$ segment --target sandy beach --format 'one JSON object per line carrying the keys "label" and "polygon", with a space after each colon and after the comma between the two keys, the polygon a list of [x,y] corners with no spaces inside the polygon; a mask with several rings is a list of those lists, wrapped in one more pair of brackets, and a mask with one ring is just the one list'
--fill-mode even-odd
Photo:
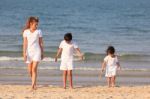
{"label": "sandy beach", "polygon": [[109,88],[105,86],[86,87],[76,87],[73,89],[66,89],[66,90],[60,87],[56,86],[39,86],[37,90],[33,92],[30,91],[30,86],[26,85],[0,85],[0,99],[150,99],[150,86],[143,86],[129,87],[125,86],[113,88]]}
{"label": "sandy beach", "polygon": [[74,71],[74,89],[70,90],[72,89],[67,88],[66,90],[62,88],[62,73],[58,70],[39,70],[38,81],[38,88],[36,91],[32,92],[30,90],[31,85],[30,87],[31,82],[27,72],[27,70],[13,69],[0,69],[0,99],[150,99],[150,83],[149,78],[150,72],[148,71],[122,71],[117,79],[117,87],[113,88],[109,88],[107,87],[106,78],[103,76],[100,80],[98,76],[100,72],[96,71]]}

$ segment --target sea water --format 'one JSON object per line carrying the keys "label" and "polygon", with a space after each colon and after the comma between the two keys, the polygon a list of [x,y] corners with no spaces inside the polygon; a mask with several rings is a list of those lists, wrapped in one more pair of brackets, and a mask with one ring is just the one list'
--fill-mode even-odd
{"label": "sea water", "polygon": [[106,55],[105,52],[108,46],[111,45],[115,47],[116,53],[119,57],[120,63],[124,69],[145,70],[150,70],[150,7],[150,0],[0,0],[0,68],[26,68],[22,56],[22,35],[21,31],[24,26],[26,21],[29,16],[38,16],[40,20],[39,27],[43,33],[45,57],[39,68],[42,69],[59,69],[59,62],[57,63],[54,62],[54,58],[58,47],[65,33],[70,32],[73,34],[73,40],[77,42],[81,50],[84,54],[85,58],[82,62],[77,58],[73,59],[75,60],[76,69],[87,70],[98,70],[100,67],[100,63]]}

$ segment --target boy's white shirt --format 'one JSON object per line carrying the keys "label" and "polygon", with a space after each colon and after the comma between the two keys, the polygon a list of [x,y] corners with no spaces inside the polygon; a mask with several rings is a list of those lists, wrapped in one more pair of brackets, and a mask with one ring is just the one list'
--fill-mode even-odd
{"label": "boy's white shirt", "polygon": [[61,42],[59,48],[62,48],[61,60],[64,61],[73,60],[73,55],[74,49],[78,48],[78,45],[73,41],[72,40],[70,44],[69,44],[64,40],[62,41]]}

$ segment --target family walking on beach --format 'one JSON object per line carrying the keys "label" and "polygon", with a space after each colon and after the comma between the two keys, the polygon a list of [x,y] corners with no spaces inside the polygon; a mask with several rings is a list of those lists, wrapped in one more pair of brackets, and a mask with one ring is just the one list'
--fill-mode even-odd
{"label": "family walking on beach", "polygon": [[[44,53],[42,34],[42,31],[38,29],[38,27],[39,19],[36,17],[29,17],[23,30],[23,54],[24,60],[28,65],[28,71],[30,75],[32,82],[32,90],[36,90],[37,86],[36,84],[37,76],[37,68],[39,63],[44,57],[43,53]],[[69,80],[70,84],[70,88],[73,88],[72,73],[73,68],[74,70],[73,61],[73,54],[74,50],[75,50],[78,56],[83,60],[83,55],[80,50],[76,42],[75,42],[71,39],[73,38],[71,33],[66,33],[64,36],[64,40],[62,40],[60,44],[55,58],[55,62],[57,62],[57,58],[61,55],[61,59],[60,70],[64,71],[63,72],[63,86],[66,90],[66,86],[67,76],[68,75]],[[109,46],[107,49],[106,54],[107,54],[103,61],[102,66],[101,73],[105,71],[105,75],[107,78],[108,86],[111,87],[115,87],[115,85],[116,73],[119,68],[119,70],[121,69],[120,66],[117,56],[115,54],[115,49],[113,46]]]}

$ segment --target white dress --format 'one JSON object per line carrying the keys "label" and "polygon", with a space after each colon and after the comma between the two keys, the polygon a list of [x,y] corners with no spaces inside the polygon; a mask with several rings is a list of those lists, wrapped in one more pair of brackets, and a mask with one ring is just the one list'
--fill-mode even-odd
{"label": "white dress", "polygon": [[26,50],[27,59],[26,63],[32,63],[30,62],[35,61],[39,62],[41,59],[41,49],[39,43],[39,38],[42,37],[42,33],[41,30],[35,30],[32,34],[29,29],[26,29],[23,34],[23,37],[27,37],[27,52]]}
{"label": "white dress", "polygon": [[105,76],[107,77],[111,77],[116,75],[117,67],[118,60],[117,56],[113,57],[112,57],[108,55],[108,56],[105,57],[104,60],[106,63],[106,71]]}
{"label": "white dress", "polygon": [[59,48],[63,48],[62,49],[61,59],[60,70],[73,70],[73,55],[74,49],[78,48],[78,45],[74,42],[72,40],[70,44],[68,44],[64,39],[60,44]]}

